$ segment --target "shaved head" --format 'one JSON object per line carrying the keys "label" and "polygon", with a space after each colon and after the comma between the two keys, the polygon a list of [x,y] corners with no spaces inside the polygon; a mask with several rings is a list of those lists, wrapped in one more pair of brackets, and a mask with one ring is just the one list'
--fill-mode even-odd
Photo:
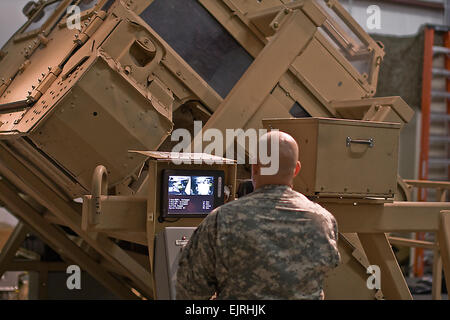
{"label": "shaved head", "polygon": [[273,163],[267,163],[260,153],[257,164],[252,166],[252,178],[255,189],[266,184],[271,184],[288,185],[292,187],[294,177],[297,175],[300,170],[299,153],[298,145],[294,138],[285,132],[277,131],[271,131],[261,137],[259,141],[259,148],[267,148],[267,155],[270,155],[270,159],[276,158],[278,161],[278,166],[276,171],[266,175],[264,170],[273,165]]}

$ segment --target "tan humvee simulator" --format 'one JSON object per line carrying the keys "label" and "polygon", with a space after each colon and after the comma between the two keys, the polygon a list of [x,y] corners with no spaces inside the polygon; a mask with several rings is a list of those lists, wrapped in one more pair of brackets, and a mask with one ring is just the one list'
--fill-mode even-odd
{"label": "tan humvee simulator", "polygon": [[[226,129],[280,129],[293,134],[302,149],[303,170],[294,187],[319,202],[336,216],[341,233],[339,245],[343,263],[327,277],[325,292],[327,299],[412,299],[389,242],[388,232],[438,232],[440,253],[450,288],[450,236],[449,203],[410,203],[409,190],[397,175],[399,131],[413,117],[413,110],[399,97],[374,98],[379,70],[384,54],[383,45],[372,40],[336,0],[48,0],[31,2],[23,9],[29,21],[13,35],[0,52],[0,202],[21,221],[0,255],[0,273],[6,270],[28,229],[37,234],[67,261],[77,264],[120,298],[158,298],[154,268],[154,243],[156,235],[167,227],[196,227],[202,217],[161,218],[162,180],[165,170],[223,171],[223,186],[228,192],[227,201],[232,201],[237,191],[236,181],[246,177],[245,168],[217,153],[212,164],[208,164],[209,155],[202,155],[190,164],[175,165],[173,161],[187,156],[164,153],[172,150],[171,132],[178,128],[192,129],[195,120],[203,121],[203,130],[216,129],[225,134]],[[380,266],[381,288],[367,286],[369,265]],[[77,236],[68,236],[60,226],[69,227]],[[438,259],[435,278],[440,281],[440,267]],[[235,141],[225,141],[224,151]],[[148,254],[134,248],[145,246]],[[83,205],[73,199],[84,198]]]}

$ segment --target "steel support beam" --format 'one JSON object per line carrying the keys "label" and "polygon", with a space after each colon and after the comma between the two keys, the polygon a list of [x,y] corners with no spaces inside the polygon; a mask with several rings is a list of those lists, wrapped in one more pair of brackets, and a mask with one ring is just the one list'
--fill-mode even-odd
{"label": "steel support beam", "polygon": [[433,266],[432,277],[433,275],[432,282],[432,299],[435,300],[441,300],[442,298],[441,291],[442,293],[442,259],[441,257],[439,248],[435,248],[433,251]]}
{"label": "steel support beam", "polygon": [[122,269],[124,274],[134,283],[136,289],[148,298],[152,298],[152,291],[151,286],[152,282],[150,273],[118,246],[104,235],[83,231],[81,227],[81,214],[75,205],[64,200],[29,169],[22,159],[16,158],[3,141],[0,145],[0,174],[13,184],[20,190],[36,200],[40,204],[45,207],[63,223],[68,226],[74,231],[111,263],[116,264],[118,268]]}
{"label": "steel support beam", "polygon": [[336,217],[339,227],[340,232],[345,233],[380,233],[403,232],[423,232],[421,231],[437,232],[439,228],[439,221],[440,211],[450,209],[450,202],[398,202],[382,204],[377,204],[357,203],[355,199],[355,203],[342,204],[329,202],[320,204],[332,213]]}
{"label": "steel support beam", "polygon": [[450,289],[450,211],[446,210],[441,212],[439,222],[440,222],[438,236],[442,261],[446,283],[446,287]]}
{"label": "steel support beam", "polygon": [[381,273],[381,289],[385,298],[393,300],[412,300],[412,297],[392,249],[385,234],[357,234],[363,247],[370,264],[379,266]]}
{"label": "steel support beam", "polygon": [[88,255],[65,235],[63,231],[49,223],[16,193],[6,181],[0,179],[0,198],[6,205],[8,209],[16,216],[22,220],[33,229],[39,237],[49,245],[57,252],[67,257],[79,265],[81,268],[89,273],[100,282],[103,286],[122,298],[134,299],[138,298],[132,293],[130,288],[108,273],[96,262],[91,259]]}
{"label": "steel support beam", "polygon": [[3,248],[0,252],[0,277],[7,271],[9,265],[13,260],[17,251],[24,241],[26,237],[28,230],[24,223],[19,222],[10,236],[7,242]]}

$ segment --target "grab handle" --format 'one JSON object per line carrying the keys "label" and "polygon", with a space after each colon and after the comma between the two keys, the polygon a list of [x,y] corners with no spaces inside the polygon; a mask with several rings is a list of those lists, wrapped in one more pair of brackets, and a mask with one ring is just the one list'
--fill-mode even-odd
{"label": "grab handle", "polygon": [[346,140],[346,146],[349,147],[351,146],[351,143],[360,144],[365,144],[369,146],[370,148],[374,147],[374,139],[372,138],[366,140],[360,139],[352,139],[351,137],[347,137]]}

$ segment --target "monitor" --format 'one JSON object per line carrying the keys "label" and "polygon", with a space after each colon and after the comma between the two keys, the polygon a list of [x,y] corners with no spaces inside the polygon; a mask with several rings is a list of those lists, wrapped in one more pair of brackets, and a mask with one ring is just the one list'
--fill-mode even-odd
{"label": "monitor", "polygon": [[203,217],[209,214],[211,211],[224,203],[224,172],[220,170],[163,170],[162,174],[161,205],[161,217],[164,218],[176,217],[174,218],[191,217]]}

